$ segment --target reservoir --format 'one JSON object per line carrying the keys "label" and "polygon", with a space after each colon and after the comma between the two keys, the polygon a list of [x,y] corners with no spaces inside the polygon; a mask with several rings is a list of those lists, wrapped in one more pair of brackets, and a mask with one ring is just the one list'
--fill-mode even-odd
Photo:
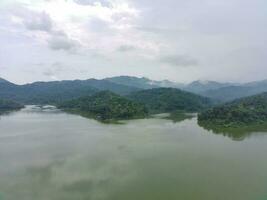
{"label": "reservoir", "polygon": [[132,120],[119,124],[103,124],[94,120],[63,112],[52,107],[27,106],[25,109],[0,116],[0,200],[155,200],[267,200],[267,132],[252,132],[237,139],[227,134],[216,134],[199,126],[196,117],[179,122],[175,122],[158,117],[149,119]]}

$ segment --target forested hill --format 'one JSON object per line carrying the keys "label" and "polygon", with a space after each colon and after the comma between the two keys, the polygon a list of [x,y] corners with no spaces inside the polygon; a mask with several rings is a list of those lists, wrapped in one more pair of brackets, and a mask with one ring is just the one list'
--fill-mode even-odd
{"label": "forested hill", "polygon": [[26,104],[54,104],[59,102],[73,99],[94,94],[99,91],[108,90],[118,94],[125,95],[138,90],[138,89],[133,87],[122,85],[104,80],[89,79],[87,80],[59,81],[47,82],[37,82],[30,84],[21,85],[17,85],[4,81],[0,81],[0,98],[7,99],[19,102]]}
{"label": "forested hill", "polygon": [[74,112],[94,118],[101,121],[109,121],[123,119],[143,118],[147,116],[148,112],[144,105],[134,102],[116,94],[108,91],[103,91],[91,96],[84,97],[59,104],[58,107],[65,110]]}
{"label": "forested hill", "polygon": [[259,95],[244,98],[219,106],[217,106],[207,111],[200,114],[199,115],[198,119],[200,123],[204,123],[226,127],[234,127],[247,126],[255,124],[260,124],[267,123],[267,92]]}
{"label": "forested hill", "polygon": [[4,112],[16,110],[23,108],[23,105],[20,104],[15,102],[6,100],[0,99],[0,114]]}
{"label": "forested hill", "polygon": [[183,91],[179,89],[171,88],[157,88],[153,89],[145,90],[135,92],[127,96],[130,99],[137,102],[145,104],[152,113],[156,113],[171,112],[178,110],[189,112],[197,112],[207,108],[212,105],[212,101],[209,99],[192,93]]}

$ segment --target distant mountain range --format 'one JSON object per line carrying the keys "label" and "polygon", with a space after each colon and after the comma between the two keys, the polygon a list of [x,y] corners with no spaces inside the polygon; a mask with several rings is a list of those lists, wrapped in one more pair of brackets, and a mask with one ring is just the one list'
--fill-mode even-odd
{"label": "distant mountain range", "polygon": [[231,101],[237,99],[254,95],[267,91],[267,80],[263,80],[263,81],[254,82],[238,85],[228,85],[230,86],[223,87],[216,89],[207,90],[202,92],[201,95],[205,96],[210,98],[219,100],[223,102]]}
{"label": "distant mountain range", "polygon": [[143,89],[149,89],[163,87],[182,88],[184,87],[184,84],[177,83],[169,81],[170,80],[157,81],[151,80],[147,78],[143,77],[142,78],[127,76],[116,76],[118,77],[114,77],[103,79],[114,83],[125,85],[132,87]]}
{"label": "distant mountain range", "polygon": [[156,88],[161,87],[168,87],[181,89],[190,92],[210,98],[221,102],[225,102],[240,98],[249,96],[261,93],[267,91],[267,80],[260,81],[247,83],[243,84],[233,83],[222,83],[214,81],[202,81],[198,80],[188,84],[177,83],[166,80],[162,81],[155,81],[145,78],[141,78],[125,76],[121,76],[117,77],[113,77],[104,80],[112,81],[110,82],[126,85],[137,88],[148,89]]}
{"label": "distant mountain range", "polygon": [[191,92],[197,93],[199,94],[205,91],[213,89],[217,89],[228,86],[232,85],[234,84],[226,83],[221,83],[213,81],[195,81],[189,84],[178,83],[167,80],[159,81],[150,80],[150,79],[144,77],[140,78],[127,76],[116,76],[118,77],[114,77],[103,79],[110,81],[114,83],[126,85],[137,88],[145,89],[149,89],[163,87],[177,88],[185,90]]}
{"label": "distant mountain range", "polygon": [[184,86],[183,89],[194,93],[201,94],[202,94],[207,91],[211,90],[215,90],[226,87],[233,85],[234,84],[228,83],[223,83],[212,81],[195,81],[189,84]]}
{"label": "distant mountain range", "polygon": [[0,86],[0,98],[12,100],[26,104],[40,104],[55,103],[80,97],[84,96],[91,95],[99,91],[108,90],[118,94],[125,95],[140,89],[131,87],[124,85],[114,83],[104,80],[98,80],[94,79],[82,80],[64,81],[42,82],[37,82],[29,84],[21,85],[17,85],[1,79]]}
{"label": "distant mountain range", "polygon": [[168,88],[176,88],[204,96],[222,102],[230,101],[236,99],[256,94],[267,91],[267,80],[243,84],[223,83],[212,81],[195,81],[189,84],[178,83],[166,80],[160,81],[156,81],[146,78],[142,78],[127,76],[118,76],[99,80],[95,79],[81,80],[51,81],[53,82],[38,82],[22,85],[17,85],[1,78],[0,79],[0,98],[20,102],[26,104],[38,104],[55,103],[64,100],[68,100],[94,94],[100,91],[108,90],[120,95],[125,95],[142,90],[165,87]]}

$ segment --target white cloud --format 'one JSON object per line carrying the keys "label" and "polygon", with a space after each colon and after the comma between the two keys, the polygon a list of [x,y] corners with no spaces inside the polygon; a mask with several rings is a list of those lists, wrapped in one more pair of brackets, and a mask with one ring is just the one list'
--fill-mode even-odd
{"label": "white cloud", "polygon": [[25,19],[23,23],[24,23],[27,29],[32,30],[42,31],[49,32],[52,30],[52,21],[50,17],[47,13],[43,12],[39,13],[37,13],[29,18],[29,17]]}
{"label": "white cloud", "polygon": [[181,67],[193,66],[198,65],[198,61],[194,58],[191,57],[187,55],[166,55],[168,56],[164,56],[160,58],[160,62],[176,66],[183,66]]}
{"label": "white cloud", "polygon": [[80,5],[86,5],[84,6],[93,5],[98,5],[106,7],[110,7],[112,4],[111,5],[110,1],[106,0],[74,0],[74,2]]}
{"label": "white cloud", "polygon": [[132,51],[136,49],[136,47],[131,45],[122,45],[120,46],[116,49],[120,52],[127,52]]}
{"label": "white cloud", "polygon": [[63,35],[55,35],[57,36],[53,36],[49,39],[48,40],[49,47],[54,50],[65,50],[67,51],[72,50],[77,47],[79,46],[78,42]]}
{"label": "white cloud", "polygon": [[[231,1],[211,0],[168,0],[164,1],[160,0],[15,0],[0,0],[0,7],[0,66],[6,66],[5,73],[6,77],[10,76],[14,80],[23,81],[36,79],[45,76],[37,71],[32,79],[30,73],[26,75],[26,71],[32,71],[31,55],[35,62],[54,61],[56,57],[61,61],[66,60],[74,65],[77,71],[71,73],[63,70],[59,78],[102,77],[123,74],[146,76],[159,79],[168,78],[179,81],[188,81],[196,79],[216,79],[230,81],[241,81],[266,78],[266,73],[258,73],[251,78],[251,71],[265,71],[267,62],[266,57],[262,56],[262,52],[266,52],[267,16],[266,10],[267,2],[260,0],[251,1],[235,0]],[[23,77],[15,72],[17,68],[24,72]],[[78,73],[83,70],[89,73]],[[65,54],[69,52],[74,54]]]}

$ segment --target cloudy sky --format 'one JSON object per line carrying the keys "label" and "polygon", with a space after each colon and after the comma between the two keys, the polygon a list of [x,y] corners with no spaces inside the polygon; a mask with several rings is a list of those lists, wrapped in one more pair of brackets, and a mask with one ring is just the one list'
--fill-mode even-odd
{"label": "cloudy sky", "polygon": [[0,77],[20,84],[40,80],[44,81],[68,79],[74,79],[101,78],[120,75],[126,75],[143,76],[158,80],[167,79],[179,82],[189,82],[195,80],[210,80],[240,82],[267,79],[267,0],[262,0],[0,0]]}

